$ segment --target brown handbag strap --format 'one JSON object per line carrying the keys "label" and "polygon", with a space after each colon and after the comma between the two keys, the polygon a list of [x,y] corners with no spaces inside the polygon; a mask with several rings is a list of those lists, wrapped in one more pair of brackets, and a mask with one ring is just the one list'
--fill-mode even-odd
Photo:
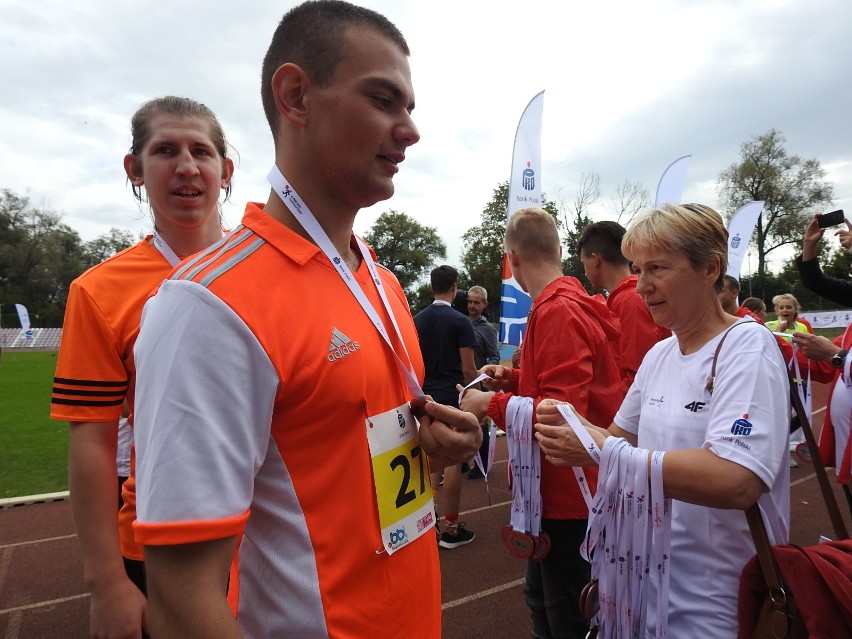
{"label": "brown handbag strap", "polygon": [[752,322],[738,322],[726,329],[714,352],[711,367],[711,373],[705,388],[712,394],[715,387],[716,368],[719,354],[723,344],[727,336],[734,328],[751,323]]}
{"label": "brown handbag strap", "polygon": [[[788,369],[788,377],[790,388],[791,402],[797,413],[808,446],[811,452],[811,457],[822,495],[825,502],[835,535],[837,540],[848,539],[849,535],[843,519],[835,496],[831,488],[829,479],[821,459],[815,438],[810,425],[810,417],[805,409],[792,372]],[[723,335],[714,353],[711,369],[711,374],[706,387],[708,391],[712,393],[715,387],[716,367],[719,354],[723,343],[729,332],[736,327],[748,324],[750,322],[739,322],[728,328]]]}
{"label": "brown handbag strap", "polygon": [[759,507],[756,503],[745,510],[746,516],[751,534],[754,541],[758,559],[766,582],[771,594],[781,593],[779,596],[785,596],[781,575],[765,526]]}
{"label": "brown handbag strap", "polygon": [[792,372],[788,370],[788,374],[790,386],[792,404],[795,409],[808,446],[811,452],[811,457],[822,495],[825,502],[834,531],[837,540],[848,539],[849,535],[843,519],[835,496],[831,488],[825,467],[822,461],[810,423],[810,417],[805,409],[794,378]]}
{"label": "brown handbag strap", "polygon": [[773,637],[785,638],[790,636],[791,624],[795,624],[794,617],[796,613],[796,608],[792,592],[788,592],[783,585],[781,573],[771,546],[759,506],[755,504],[744,511],[755,546],[758,560],[768,591],[768,606],[766,623],[771,631]]}

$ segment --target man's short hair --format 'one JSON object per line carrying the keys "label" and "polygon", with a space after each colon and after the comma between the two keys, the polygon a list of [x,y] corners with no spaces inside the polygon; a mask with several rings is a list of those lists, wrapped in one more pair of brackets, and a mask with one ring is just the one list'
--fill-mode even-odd
{"label": "man's short hair", "polygon": [[487,290],[483,287],[478,285],[474,285],[468,290],[468,294],[474,293],[479,295],[482,297],[483,301],[487,301],[488,297]]}
{"label": "man's short hair", "polygon": [[452,286],[458,282],[458,271],[449,265],[441,265],[432,270],[430,276],[431,286],[434,293],[439,294],[445,293],[451,290]]}
{"label": "man's short hair", "polygon": [[277,140],[278,112],[271,85],[272,77],[279,67],[288,63],[294,63],[303,69],[318,86],[325,87],[330,83],[338,63],[346,54],[345,29],[354,26],[370,27],[395,42],[406,56],[410,55],[410,50],[404,37],[397,27],[384,16],[372,10],[339,0],[309,0],[293,8],[284,15],[275,31],[263,61],[261,80],[261,94],[263,107],[274,136]]}
{"label": "man's short hair", "polygon": [[621,252],[621,241],[626,231],[619,223],[611,221],[602,221],[589,224],[583,230],[577,244],[577,254],[589,256],[596,253],[605,262],[614,266],[625,266],[630,263]]}
{"label": "man's short hair", "polygon": [[507,249],[510,248],[526,260],[537,264],[558,262],[561,266],[561,245],[555,221],[552,215],[543,209],[535,207],[518,209],[513,213],[508,221],[504,239]]}
{"label": "man's short hair", "polygon": [[730,291],[734,291],[738,292],[741,290],[739,282],[736,278],[726,273],[723,277],[724,282],[726,282]]}

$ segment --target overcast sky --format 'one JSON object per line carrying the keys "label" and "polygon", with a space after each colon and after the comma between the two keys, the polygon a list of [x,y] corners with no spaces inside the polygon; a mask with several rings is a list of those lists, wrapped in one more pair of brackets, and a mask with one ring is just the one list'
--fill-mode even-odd
{"label": "overcast sky", "polygon": [[[476,225],[497,184],[508,179],[514,135],[519,117],[530,98],[544,89],[542,190],[550,199],[571,201],[583,172],[598,171],[603,194],[595,217],[612,219],[610,193],[624,179],[642,181],[653,195],[660,174],[671,161],[685,153],[694,156],[683,199],[717,205],[717,175],[738,158],[739,144],[774,127],[786,135],[788,152],[821,161],[835,189],[835,207],[852,210],[852,3],[847,0],[599,0],[592,2],[473,0],[360,0],[393,20],[409,40],[417,107],[413,115],[422,135],[396,177],[396,196],[360,213],[355,230],[364,233],[380,213],[393,208],[436,228],[449,247],[448,262],[458,265],[463,232]],[[121,166],[130,143],[129,118],[142,102],[157,95],[178,94],[204,102],[217,113],[238,156],[232,201],[224,209],[229,224],[238,224],[246,200],[267,200],[266,174],[274,157],[259,95],[260,63],[278,21],[293,2],[196,0],[1,0],[0,5],[0,186],[30,197],[32,202],[64,213],[64,221],[88,241],[115,225],[137,231],[151,228],[147,215],[136,206]]]}

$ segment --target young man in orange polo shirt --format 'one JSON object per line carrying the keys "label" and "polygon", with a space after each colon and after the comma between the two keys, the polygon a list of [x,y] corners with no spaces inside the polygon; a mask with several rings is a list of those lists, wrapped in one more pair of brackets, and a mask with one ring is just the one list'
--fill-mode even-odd
{"label": "young man in orange polo shirt", "polygon": [[[357,211],[393,195],[393,180],[408,148],[420,138],[411,116],[415,101],[405,40],[393,24],[376,12],[339,1],[321,0],[293,7],[280,22],[264,60],[261,95],[275,141],[275,165],[269,175],[272,190],[265,205],[249,203],[242,223],[233,233],[177,270],[145,307],[137,349],[137,537],[144,545],[149,588],[149,618],[153,636],[223,638],[314,637],[440,637],[440,579],[426,455],[437,468],[472,457],[482,439],[478,421],[471,415],[429,401],[418,429],[408,402],[421,399],[422,366],[415,329],[404,294],[392,273],[374,264],[374,255],[351,233]],[[226,600],[225,584],[239,538],[238,567]]]}

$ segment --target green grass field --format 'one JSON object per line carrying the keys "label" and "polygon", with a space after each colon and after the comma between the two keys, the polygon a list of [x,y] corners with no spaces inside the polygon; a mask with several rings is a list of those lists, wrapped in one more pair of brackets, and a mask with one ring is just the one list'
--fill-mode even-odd
{"label": "green grass field", "polygon": [[54,421],[49,418],[51,393],[56,361],[56,352],[34,352],[4,351],[0,360],[0,498],[37,494],[68,490],[67,471],[68,429],[67,423]]}

